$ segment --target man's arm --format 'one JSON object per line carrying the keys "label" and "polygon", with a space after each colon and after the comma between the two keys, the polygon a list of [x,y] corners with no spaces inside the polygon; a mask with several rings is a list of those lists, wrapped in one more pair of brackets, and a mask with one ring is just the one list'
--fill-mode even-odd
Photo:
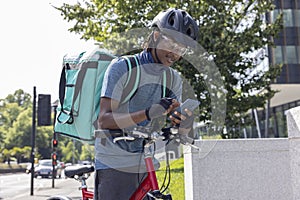
{"label": "man's arm", "polygon": [[139,111],[132,113],[119,113],[113,112],[118,109],[119,103],[119,102],[110,98],[102,97],[100,103],[100,111],[98,121],[98,127],[102,129],[120,129],[132,126],[147,119],[146,115],[144,110]]}
{"label": "man's arm", "polygon": [[[100,111],[98,119],[98,127],[102,129],[121,129],[129,127],[137,124],[143,121],[148,119],[147,115],[145,110],[141,110],[136,112],[130,113],[119,113],[115,112],[119,106],[119,102],[110,98],[104,97],[102,97],[100,103]],[[162,98],[159,103],[155,104],[152,105],[148,110],[148,116],[150,112],[150,117],[154,117],[153,118],[169,113],[180,105],[179,104],[174,98],[169,105],[165,105],[166,101],[162,101]],[[154,114],[157,113],[159,114]]]}

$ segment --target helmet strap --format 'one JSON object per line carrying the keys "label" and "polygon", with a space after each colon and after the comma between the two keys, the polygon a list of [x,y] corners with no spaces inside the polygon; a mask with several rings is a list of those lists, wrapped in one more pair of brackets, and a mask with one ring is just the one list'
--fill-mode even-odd
{"label": "helmet strap", "polygon": [[156,56],[157,63],[162,64],[162,63],[159,58],[157,54],[157,50],[158,49],[154,48],[155,58]]}
{"label": "helmet strap", "polygon": [[[153,37],[154,45],[154,51],[155,57],[157,61],[157,63],[162,64],[162,63],[158,56],[157,52],[157,48],[155,47],[157,47],[159,42],[161,38],[161,36],[160,34],[156,41],[155,41]],[[154,38],[154,35],[153,36]]]}

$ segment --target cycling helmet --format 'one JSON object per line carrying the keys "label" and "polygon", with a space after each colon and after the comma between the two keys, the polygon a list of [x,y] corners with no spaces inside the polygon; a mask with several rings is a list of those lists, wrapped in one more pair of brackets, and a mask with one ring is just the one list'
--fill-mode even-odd
{"label": "cycling helmet", "polygon": [[[177,38],[174,34],[174,32],[178,32],[183,34],[197,41],[198,37],[199,28],[198,27],[195,20],[185,11],[180,9],[171,8],[167,10],[160,13],[154,18],[152,23],[152,27],[157,27],[160,31],[169,33],[173,39],[177,40]],[[178,41],[181,42],[182,44],[182,41]]]}

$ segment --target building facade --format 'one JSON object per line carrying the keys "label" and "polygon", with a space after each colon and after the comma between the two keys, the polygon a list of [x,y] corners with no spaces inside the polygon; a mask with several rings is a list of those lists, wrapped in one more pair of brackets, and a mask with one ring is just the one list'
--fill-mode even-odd
{"label": "building facade", "polygon": [[281,75],[277,79],[275,83],[278,84],[296,84],[300,83],[300,0],[273,0],[276,7],[274,11],[270,13],[268,17],[271,22],[277,17],[279,13],[283,13],[283,28],[279,35],[279,37],[274,39],[276,46],[275,48],[269,48],[269,58],[270,64],[283,64],[282,69]]}
{"label": "building facade", "polygon": [[281,12],[283,17],[283,28],[278,37],[273,39],[276,46],[268,48],[269,61],[269,65],[282,64],[282,71],[280,75],[271,86],[271,88],[278,91],[268,104],[265,109],[258,111],[256,115],[252,114],[253,119],[258,118],[256,125],[248,129],[248,137],[287,137],[286,112],[287,110],[300,105],[300,0],[274,0],[275,9],[266,15],[266,20],[272,23]]}

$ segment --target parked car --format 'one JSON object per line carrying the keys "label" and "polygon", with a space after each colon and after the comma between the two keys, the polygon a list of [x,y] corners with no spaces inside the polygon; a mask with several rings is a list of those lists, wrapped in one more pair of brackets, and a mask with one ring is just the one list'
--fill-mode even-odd
{"label": "parked car", "polygon": [[[26,168],[26,172],[27,174],[31,173],[31,163],[29,163]],[[34,164],[34,169],[37,165],[39,164]]]}
{"label": "parked car", "polygon": [[81,165],[92,165],[92,162],[87,160],[83,160],[85,161],[78,161],[78,164]]}
{"label": "parked car", "polygon": [[72,163],[67,163],[66,162],[65,167],[72,166]]}
{"label": "parked car", "polygon": [[59,162],[59,165],[63,170],[66,166],[64,162]]}
{"label": "parked car", "polygon": [[[52,161],[51,159],[42,159],[44,160],[40,160],[38,164],[35,168],[35,172],[34,176],[35,178],[39,176],[43,177],[41,178],[52,177],[53,170]],[[61,166],[60,165],[58,160],[57,164],[58,163],[55,167],[54,177],[59,178],[61,178],[62,170]]]}

